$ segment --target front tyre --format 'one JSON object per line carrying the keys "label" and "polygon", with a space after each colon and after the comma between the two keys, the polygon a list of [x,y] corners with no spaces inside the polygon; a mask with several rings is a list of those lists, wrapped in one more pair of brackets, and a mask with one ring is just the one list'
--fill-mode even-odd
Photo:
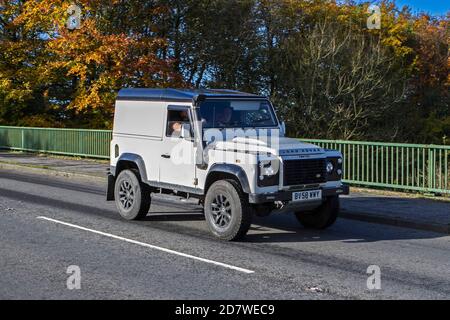
{"label": "front tyre", "polygon": [[206,221],[211,232],[218,238],[222,240],[232,241],[240,239],[246,235],[250,227],[252,218],[252,210],[248,202],[248,198],[236,181],[232,180],[220,180],[211,185],[206,194],[204,208]]}
{"label": "front tyre", "polygon": [[133,169],[129,170],[128,169],[120,172],[117,178],[114,189],[116,206],[121,216],[122,217],[127,220],[139,220],[144,218],[147,214],[149,210],[151,202],[151,195],[150,188],[145,184],[140,181],[139,175],[138,171]]}
{"label": "front tyre", "polygon": [[336,220],[339,213],[339,196],[333,196],[328,198],[322,205],[316,209],[312,211],[306,212],[296,212],[295,214],[298,220],[305,228],[316,229],[325,229],[332,225]]}

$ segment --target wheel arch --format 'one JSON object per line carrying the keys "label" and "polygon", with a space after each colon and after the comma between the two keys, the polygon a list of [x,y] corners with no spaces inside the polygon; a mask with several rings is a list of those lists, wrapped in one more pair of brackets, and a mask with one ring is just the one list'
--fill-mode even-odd
{"label": "wheel arch", "polygon": [[204,189],[204,193],[206,194],[209,188],[215,181],[227,179],[232,179],[238,182],[245,193],[249,193],[251,192],[249,183],[246,172],[240,167],[236,165],[230,164],[214,164],[210,169],[207,176]]}
{"label": "wheel arch", "polygon": [[147,173],[145,163],[141,156],[138,155],[133,153],[123,153],[119,158],[117,162],[117,164],[114,171],[114,175],[117,179],[118,174],[123,170],[128,169],[137,169],[139,172],[140,178],[142,182],[146,182],[148,180],[147,177]]}

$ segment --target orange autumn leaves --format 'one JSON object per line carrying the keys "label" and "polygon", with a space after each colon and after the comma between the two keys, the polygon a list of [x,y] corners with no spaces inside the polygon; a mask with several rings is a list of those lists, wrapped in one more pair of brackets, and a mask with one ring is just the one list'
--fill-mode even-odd
{"label": "orange autumn leaves", "polygon": [[[104,1],[78,1],[82,10],[81,25],[80,29],[70,30],[65,26],[69,15],[67,11],[71,1],[32,0],[25,3],[21,14],[16,18],[15,23],[20,24],[27,30],[41,33],[45,40],[45,49],[48,60],[42,66],[43,73],[48,78],[69,83],[73,90],[67,108],[72,109],[77,113],[83,113],[87,114],[100,111],[106,118],[112,114],[114,100],[117,90],[123,86],[128,85],[155,87],[163,87],[169,84],[176,85],[181,79],[172,71],[170,59],[163,60],[157,56],[158,49],[166,45],[165,41],[157,37],[144,37],[137,33],[129,34],[122,32],[116,32],[99,28],[98,18],[104,5]],[[110,1],[108,6],[113,6],[120,1]]]}

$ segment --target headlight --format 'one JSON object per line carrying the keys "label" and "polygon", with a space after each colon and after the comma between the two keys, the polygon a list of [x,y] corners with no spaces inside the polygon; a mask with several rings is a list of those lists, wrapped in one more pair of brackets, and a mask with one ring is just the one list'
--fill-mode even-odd
{"label": "headlight", "polygon": [[342,179],[343,170],[342,172],[343,161],[342,157],[329,157],[327,158],[326,167],[327,177],[327,181],[338,181]]}
{"label": "headlight", "polygon": [[279,182],[279,161],[276,159],[272,160],[263,160],[259,161],[258,168],[258,186],[262,187],[266,186],[270,186],[277,185]]}
{"label": "headlight", "polygon": [[272,166],[272,161],[270,160],[262,160],[264,161],[260,161],[259,166],[260,167],[259,176],[260,180],[264,180],[264,176],[271,176],[275,174],[276,173],[273,167]]}
{"label": "headlight", "polygon": [[328,161],[326,166],[326,170],[328,174],[331,174],[333,172],[334,168],[334,166],[332,162],[330,161]]}

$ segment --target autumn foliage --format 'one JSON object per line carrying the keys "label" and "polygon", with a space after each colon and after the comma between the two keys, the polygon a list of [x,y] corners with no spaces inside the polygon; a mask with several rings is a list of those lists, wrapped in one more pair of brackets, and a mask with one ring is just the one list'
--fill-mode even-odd
{"label": "autumn foliage", "polygon": [[[181,77],[172,69],[172,59],[164,59],[158,56],[158,51],[166,45],[166,41],[155,34],[145,35],[122,28],[115,28],[110,21],[105,21],[100,17],[108,11],[120,10],[121,1],[79,1],[78,5],[84,9],[82,24],[78,30],[70,30],[66,26],[69,15],[68,8],[71,2],[50,0],[11,1],[3,13],[7,20],[4,30],[6,34],[1,44],[3,57],[0,72],[0,79],[4,85],[0,89],[0,97],[5,94],[4,100],[0,102],[2,108],[1,117],[6,121],[24,125],[78,126],[103,128],[111,126],[114,99],[119,88],[126,86],[162,87],[170,85],[182,85]],[[156,6],[149,9],[148,15],[160,14]],[[19,109],[11,113],[11,105],[18,105]],[[16,92],[12,94],[7,93],[12,88]],[[10,63],[15,65],[12,71]]]}
{"label": "autumn foliage", "polygon": [[[343,139],[362,139],[450,144],[449,16],[433,17],[426,14],[413,14],[408,7],[400,8],[392,1],[380,1],[381,15],[381,29],[368,29],[369,3],[348,1],[312,0],[155,0],[150,1],[96,0],[5,0],[0,6],[0,125],[47,126],[101,128],[111,128],[115,95],[121,87],[203,87],[232,88],[269,95],[286,121],[291,135]],[[75,2],[81,9],[81,27],[70,31],[66,24],[71,15],[67,8]]]}

